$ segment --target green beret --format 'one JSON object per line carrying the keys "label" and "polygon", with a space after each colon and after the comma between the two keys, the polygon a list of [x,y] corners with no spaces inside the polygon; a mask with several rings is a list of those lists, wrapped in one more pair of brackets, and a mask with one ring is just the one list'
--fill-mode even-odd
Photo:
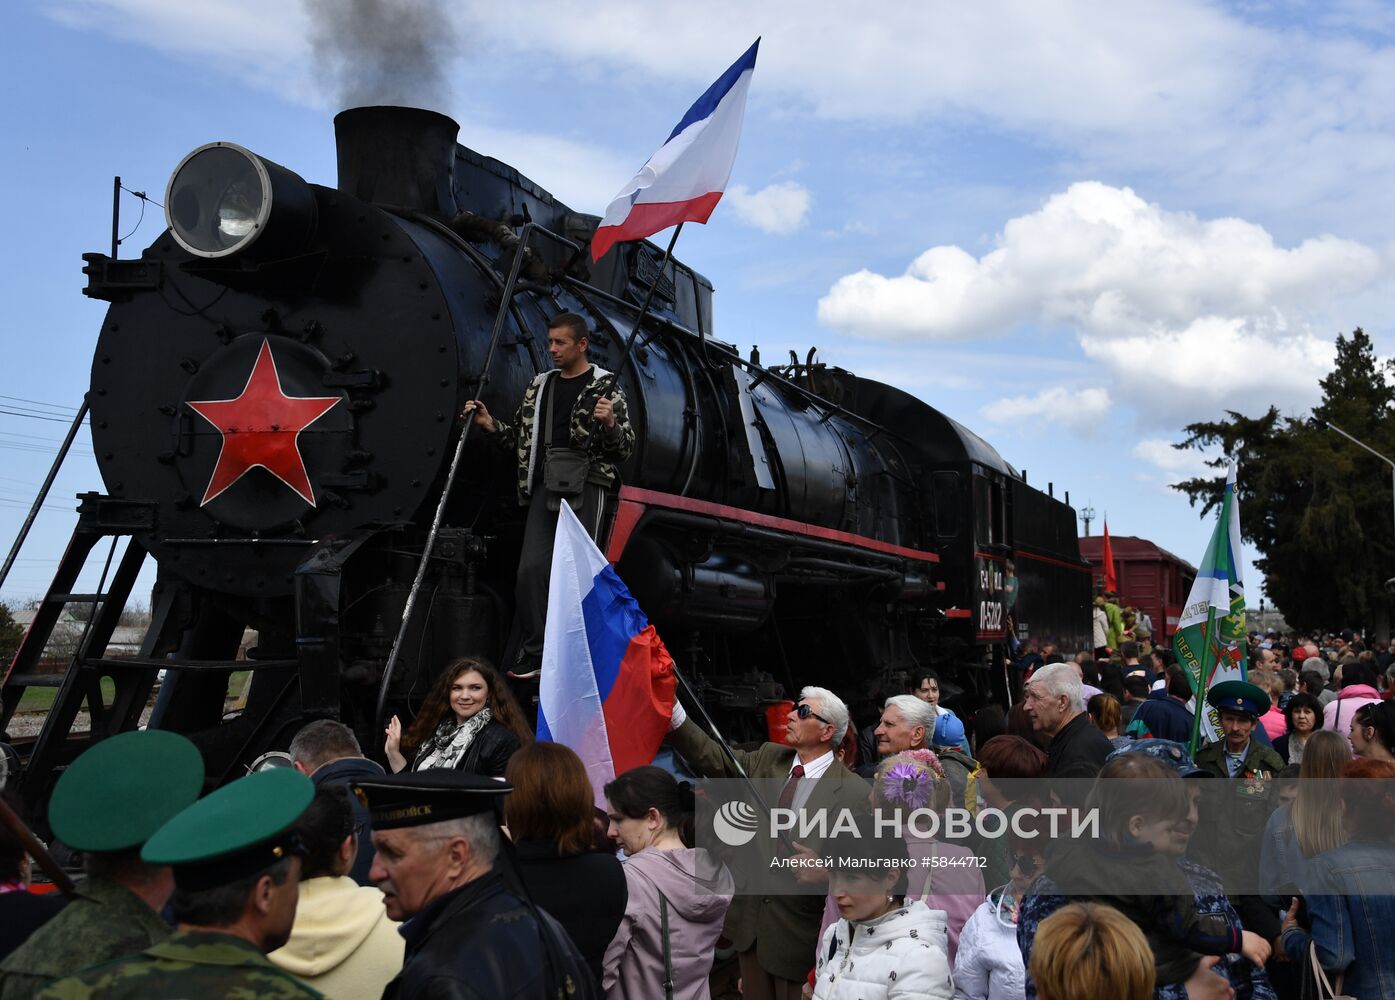
{"label": "green beret", "polygon": [[91,852],[116,852],[139,847],[170,819],[195,801],[203,789],[205,770],[200,752],[186,737],[170,731],[151,729],[123,733],[97,742],[73,761],[57,782],[49,804],[49,822],[56,838],[75,850]]}
{"label": "green beret", "polygon": [[1219,711],[1245,714],[1257,718],[1270,710],[1271,701],[1267,693],[1255,685],[1242,680],[1230,680],[1212,685],[1206,696],[1207,703]]}
{"label": "green beret", "polygon": [[372,828],[378,830],[424,825],[477,814],[501,815],[503,799],[513,788],[507,783],[496,779],[445,769],[428,769],[420,771],[391,775],[353,782],[351,786],[356,797],[369,812]]}
{"label": "green beret", "polygon": [[177,887],[197,891],[227,884],[264,870],[289,855],[301,853],[300,840],[292,826],[311,804],[315,787],[309,778],[292,769],[279,768],[247,775],[220,788],[174,817],[150,838],[141,853],[147,863],[172,865]]}

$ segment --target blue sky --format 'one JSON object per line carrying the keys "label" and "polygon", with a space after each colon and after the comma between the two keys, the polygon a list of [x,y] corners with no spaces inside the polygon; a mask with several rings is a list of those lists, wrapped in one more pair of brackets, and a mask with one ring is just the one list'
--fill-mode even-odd
{"label": "blue sky", "polygon": [[[1170,450],[1183,423],[1274,404],[1295,415],[1313,403],[1337,333],[1362,324],[1385,356],[1393,352],[1386,317],[1395,301],[1389,220],[1395,215],[1395,10],[1380,3],[1088,3],[890,5],[870,22],[863,6],[825,2],[677,5],[631,2],[394,4],[393,24],[441,11],[409,78],[344,80],[314,12],[354,4],[287,0],[19,0],[7,9],[0,187],[10,198],[3,258],[7,364],[0,374],[0,540],[12,539],[64,424],[3,412],[22,407],[62,418],[81,402],[103,305],[83,298],[80,253],[109,249],[111,177],[160,199],[170,171],[188,150],[216,138],[236,141],[320,184],[335,183],[332,117],[347,98],[425,104],[459,120],[462,143],[511,163],[577,209],[599,214],[697,95],[759,34],[763,39],[732,189],[707,226],[685,228],[677,254],[714,281],[717,335],[774,361],[817,345],[822,360],[902,386],[983,434],[1013,464],[1109,516],[1111,533],[1143,535],[1195,562],[1211,530],[1168,484],[1201,468],[1197,457]],[[9,600],[41,593],[73,523],[72,494],[101,485],[84,435],[2,595]],[[152,209],[121,251],[132,257],[160,233],[163,217]],[[135,227],[140,203],[122,198],[122,232]]]}

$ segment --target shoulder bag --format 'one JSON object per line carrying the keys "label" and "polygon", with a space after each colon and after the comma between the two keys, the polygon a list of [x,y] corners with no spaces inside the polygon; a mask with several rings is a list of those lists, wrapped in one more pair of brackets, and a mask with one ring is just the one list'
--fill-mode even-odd
{"label": "shoulder bag", "polygon": [[552,441],[552,411],[555,394],[555,381],[558,376],[554,375],[545,388],[547,394],[543,416],[544,438],[543,484],[548,510],[559,511],[564,498],[575,511],[581,507],[583,500],[583,492],[590,469],[590,456],[585,452],[563,446],[553,446]]}
{"label": "shoulder bag", "polygon": [[674,980],[670,946],[670,936],[668,920],[668,903],[665,895],[660,891],[660,908],[662,947],[664,964],[664,980],[662,984],[665,1000],[672,1000],[674,993]]}
{"label": "shoulder bag", "polygon": [[1316,943],[1310,940],[1308,956],[1309,963],[1314,979],[1319,1000],[1357,1000],[1352,996],[1342,993],[1344,974],[1337,973],[1335,988],[1329,979],[1317,956]]}

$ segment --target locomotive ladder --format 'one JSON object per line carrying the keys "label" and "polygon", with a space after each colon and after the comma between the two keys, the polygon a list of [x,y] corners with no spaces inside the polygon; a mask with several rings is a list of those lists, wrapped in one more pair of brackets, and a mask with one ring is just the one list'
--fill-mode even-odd
{"label": "locomotive ladder", "polygon": [[[108,646],[148,553],[136,535],[154,529],[155,503],[121,500],[90,492],[79,496],[79,521],[50,586],[0,688],[0,731],[9,726],[22,695],[31,687],[58,688],[54,700],[27,756],[18,786],[31,807],[45,799],[62,768],[91,743],[141,726],[144,712],[162,670],[218,676],[241,670],[268,670],[288,674],[288,684],[295,679],[296,659],[212,659],[197,654],[225,650],[226,642],[184,644],[189,624],[179,599],[183,588],[157,582],[149,623],[136,656],[113,656]],[[92,611],[64,673],[39,672],[40,660],[66,605],[74,603],[88,604]],[[113,543],[97,593],[76,594],[71,591],[94,549],[104,537]],[[78,715],[85,707],[90,716],[90,732],[73,731]],[[113,557],[123,537],[126,545],[107,586],[106,582]],[[109,678],[113,694],[108,701],[101,685]],[[152,716],[149,725],[160,727],[163,721]],[[256,734],[241,734],[249,742]]]}
{"label": "locomotive ladder", "polygon": [[[111,704],[105,702],[99,673],[91,668],[102,661],[147,554],[132,533],[139,528],[144,506],[85,493],[80,498],[78,524],[0,688],[0,732],[8,727],[22,697],[29,688],[58,688],[30,755],[26,774],[39,762],[45,771],[57,764],[63,744],[84,704],[88,707],[94,734],[107,734],[131,727],[138,718],[147,694],[139,696],[134,686],[118,678]],[[62,619],[65,608],[71,604],[88,605],[89,612],[65,673],[40,672],[40,662]],[[96,593],[76,593],[73,589],[94,548],[104,537],[113,540]],[[109,571],[122,536],[128,540],[113,574]]]}

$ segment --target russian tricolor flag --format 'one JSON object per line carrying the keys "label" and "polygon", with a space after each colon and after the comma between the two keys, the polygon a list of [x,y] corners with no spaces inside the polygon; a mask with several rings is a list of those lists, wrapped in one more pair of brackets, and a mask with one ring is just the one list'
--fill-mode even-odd
{"label": "russian tricolor flag", "polygon": [[537,738],[565,744],[578,753],[588,771],[598,804],[603,804],[602,786],[627,769],[652,763],[668,727],[675,699],[674,664],[653,626],[567,504],[562,504],[555,538],[541,672]]}
{"label": "russian tricolor flag", "polygon": [[686,221],[705,223],[722,195],[732,169],[742,129],[747,96],[759,45],[759,38],[689,109],[664,143],[609,205],[591,244],[593,262],[600,259],[614,243],[642,238]]}

